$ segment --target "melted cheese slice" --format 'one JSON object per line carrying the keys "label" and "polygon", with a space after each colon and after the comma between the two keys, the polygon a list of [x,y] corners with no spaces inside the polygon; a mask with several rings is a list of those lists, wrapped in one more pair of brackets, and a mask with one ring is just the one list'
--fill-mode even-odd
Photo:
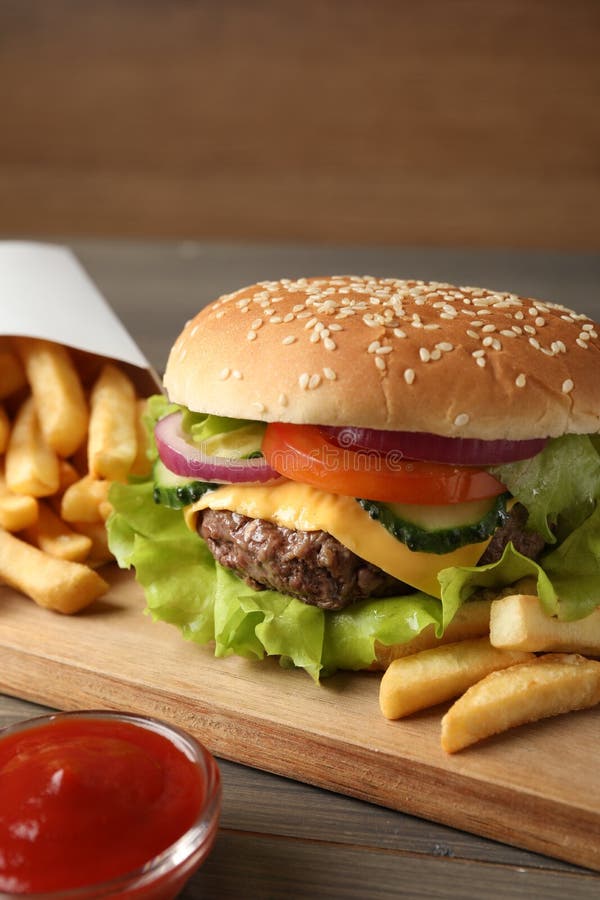
{"label": "melted cheese slice", "polygon": [[227,485],[205,494],[194,504],[186,508],[184,513],[188,527],[195,531],[198,511],[208,508],[215,510],[228,510],[253,518],[262,518],[289,529],[311,531],[321,530],[329,533],[352,552],[413,587],[433,596],[440,597],[440,587],[436,574],[446,567],[475,565],[490,541],[468,545],[450,553],[440,555],[411,551],[362,509],[354,498],[331,494],[301,483],[286,480],[271,486]]}

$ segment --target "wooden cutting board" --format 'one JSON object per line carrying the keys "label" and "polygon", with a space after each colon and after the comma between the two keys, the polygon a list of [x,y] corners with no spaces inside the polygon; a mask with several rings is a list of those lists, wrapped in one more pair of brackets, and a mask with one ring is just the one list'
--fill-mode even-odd
{"label": "wooden cutting board", "polygon": [[153,622],[144,612],[143,594],[129,573],[110,571],[111,591],[90,609],[72,618],[46,612],[7,588],[0,586],[0,691],[59,708],[116,708],[153,715],[182,726],[201,740],[216,755],[585,866],[600,870],[600,768],[598,764],[600,709],[570,714],[504,734],[453,756],[444,755],[439,742],[441,707],[399,722],[386,722],[378,708],[379,676],[373,673],[339,674],[317,687],[303,671],[282,671],[275,660],[255,664],[238,658],[215,660],[210,649],[185,642],[173,626]]}

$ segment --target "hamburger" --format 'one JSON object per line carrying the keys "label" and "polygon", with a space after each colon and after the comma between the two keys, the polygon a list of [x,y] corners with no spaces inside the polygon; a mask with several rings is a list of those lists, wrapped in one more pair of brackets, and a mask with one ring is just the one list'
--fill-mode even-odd
{"label": "hamburger", "polygon": [[113,486],[110,546],[122,566],[134,566],[153,617],[178,625],[186,638],[215,645],[216,655],[278,656],[283,663],[303,667],[314,677],[340,669],[372,668],[432,624],[438,636],[484,592],[502,592],[528,578],[547,613],[568,620],[586,616],[597,606],[600,595],[600,348],[597,326],[586,316],[557,304],[481,288],[390,278],[335,276],[265,281],[220,297],[187,323],[172,348],[164,376],[166,395],[152,399],[150,415],[155,460],[152,477],[134,484]]}

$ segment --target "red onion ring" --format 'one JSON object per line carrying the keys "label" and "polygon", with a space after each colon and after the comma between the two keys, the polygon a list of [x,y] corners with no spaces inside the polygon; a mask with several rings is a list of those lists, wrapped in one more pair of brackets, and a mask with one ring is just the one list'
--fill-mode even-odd
{"label": "red onion ring", "polygon": [[548,439],[515,440],[503,440],[493,441],[468,438],[453,438],[418,432],[391,431],[354,427],[332,427],[324,426],[319,429],[329,441],[343,448],[354,450],[369,450],[385,454],[391,451],[400,452],[405,458],[432,462],[471,466],[491,466],[530,458],[542,451]]}
{"label": "red onion ring", "polygon": [[230,459],[223,457],[207,456],[200,448],[187,441],[181,427],[182,412],[175,412],[158,421],[155,427],[154,434],[159,456],[166,467],[175,474],[209,482],[227,483],[264,482],[281,479],[280,475],[268,465],[264,458],[244,459]]}

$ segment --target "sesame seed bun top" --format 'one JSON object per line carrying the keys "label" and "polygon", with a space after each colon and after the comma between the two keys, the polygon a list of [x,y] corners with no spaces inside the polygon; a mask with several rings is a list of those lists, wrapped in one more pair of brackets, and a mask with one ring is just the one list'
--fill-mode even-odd
{"label": "sesame seed bun top", "polygon": [[262,282],[221,297],[188,322],[172,348],[163,382],[171,400],[197,411],[250,419],[430,432],[446,436],[488,439],[521,439],[600,431],[600,329],[588,317],[556,304],[480,288],[386,278],[337,276]]}

